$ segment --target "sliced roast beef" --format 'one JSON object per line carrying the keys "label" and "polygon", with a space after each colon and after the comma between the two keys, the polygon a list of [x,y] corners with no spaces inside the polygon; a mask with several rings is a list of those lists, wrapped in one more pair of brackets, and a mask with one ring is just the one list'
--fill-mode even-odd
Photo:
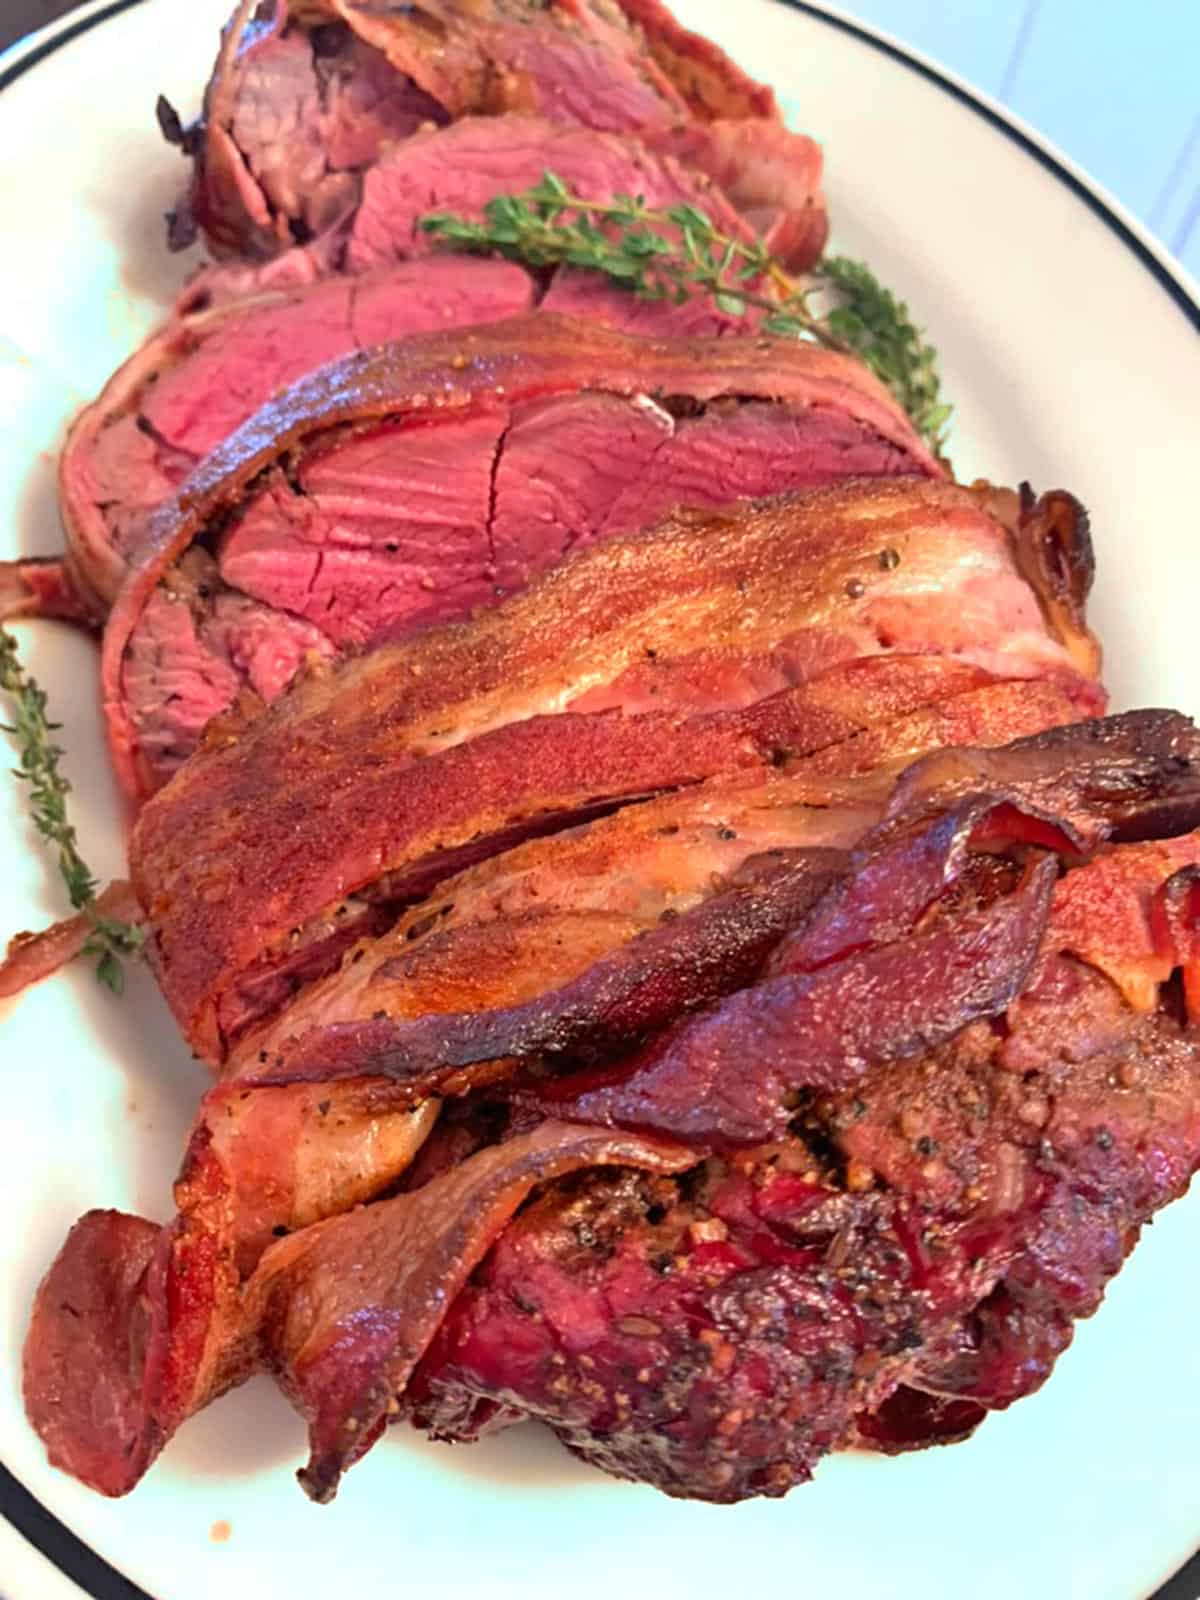
{"label": "sliced roast beef", "polygon": [[0,589],[0,613],[66,616],[95,625],[111,606],[148,514],[182,483],[198,462],[280,392],[326,363],[374,345],[429,331],[498,322],[540,306],[638,333],[707,338],[743,326],[702,297],[678,306],[642,300],[586,273],[561,273],[548,288],[515,264],[447,255],[431,261],[393,263],[353,281],[306,274],[295,284],[270,286],[246,282],[242,296],[212,296],[213,275],[193,287],[186,307],[118,370],[94,403],[76,417],[59,462],[59,495],[70,555],[63,572],[48,563],[4,564]]}
{"label": "sliced roast beef", "polygon": [[[321,233],[352,211],[374,166],[423,127],[471,116],[516,113],[600,133],[636,133],[652,140],[695,122],[716,127],[714,145],[723,146],[722,128],[746,124],[738,167],[761,167],[750,188],[793,214],[795,224],[781,240],[800,269],[818,254],[825,236],[819,153],[813,143],[783,129],[770,90],[751,82],[712,44],[686,32],[657,3],[628,8],[602,0],[582,4],[497,0],[485,5],[435,0],[403,12],[333,0],[314,6],[275,0],[267,7],[244,0],[225,32],[201,124],[184,131],[168,107],[161,112],[165,130],[195,161],[191,191],[171,222],[172,244],[186,243],[199,225],[218,254],[264,258]],[[687,153],[692,165],[713,177],[731,165],[731,145],[711,151],[703,141]]]}
{"label": "sliced roast beef", "polygon": [[783,124],[744,120],[684,123],[647,139],[656,153],[673,156],[685,169],[702,171],[726,195],[742,219],[776,258],[800,272],[819,259],[827,238],[828,224],[821,202],[822,155],[819,146],[790,132]]}
{"label": "sliced roast beef", "polygon": [[[659,213],[681,205],[702,209],[723,233],[747,242],[761,237],[791,270],[811,266],[825,239],[825,213],[813,198],[821,167],[818,148],[780,126],[721,122],[654,137],[595,133],[534,117],[513,115],[499,119],[467,118],[447,128],[431,128],[382,155],[363,181],[358,204],[308,245],[296,245],[265,262],[226,261],[201,270],[184,289],[178,307],[182,314],[266,292],[303,286],[335,273],[359,274],[441,251],[437,237],[421,224],[432,215],[454,213],[480,221],[492,199],[530,189],[550,170],[578,195],[599,204],[636,194]],[[622,327],[635,314],[659,332],[682,331],[706,318],[719,328],[757,323],[760,313],[714,314],[710,296],[695,294],[680,307],[661,300],[649,304],[609,285],[607,295],[589,299],[588,310]],[[548,309],[561,309],[595,279],[594,273],[557,273],[547,300]],[[763,165],[754,166],[745,152],[753,142],[762,145]],[[721,175],[716,180],[687,157],[693,153]]]}
{"label": "sliced roast beef", "polygon": [[277,394],[332,359],[410,334],[500,320],[532,309],[535,289],[525,271],[505,263],[451,257],[437,263],[399,265],[357,281],[338,279],[267,292],[174,318],[118,370],[94,404],[79,414],[68,436],[60,462],[60,501],[76,583],[102,616],[116,595],[146,516],[183,481],[196,464]]}
{"label": "sliced roast beef", "polygon": [[940,470],[881,386],[858,363],[790,340],[648,340],[544,314],[480,329],[419,335],[330,363],[270,401],[214,450],[141,526],[131,574],[107,630],[105,688],[118,772],[134,792],[158,785],[194,747],[199,711],[128,671],[131,657],[154,660],[155,644],[139,645],[156,586],[195,541],[206,541],[227,587],[319,629],[331,649],[363,644],[416,625],[458,616],[524,584],[579,545],[650,525],[677,502],[710,505],[862,475],[935,474]]}
{"label": "sliced roast beef", "polygon": [[[687,204],[704,210],[722,233],[750,241],[761,234],[790,269],[800,270],[813,264],[825,241],[825,216],[812,200],[820,179],[820,152],[812,143],[776,124],[717,123],[649,139],[598,133],[574,126],[557,126],[537,117],[509,116],[502,119],[467,118],[448,128],[422,133],[379,161],[364,180],[359,206],[343,227],[314,244],[311,253],[323,269],[358,272],[436,249],[435,240],[420,227],[423,216],[449,211],[481,220],[488,202],[498,195],[518,194],[538,184],[550,170],[575,194],[601,204],[619,196],[637,195],[655,212]],[[753,164],[761,146],[763,166]]]}
{"label": "sliced roast beef", "polygon": [[[957,486],[909,480],[761,504],[735,517],[685,517],[655,530],[653,563],[638,558],[642,540],[612,540],[582,553],[532,589],[463,625],[434,630],[304,680],[279,707],[238,730],[220,731],[144,814],[134,837],[135,882],[147,908],[166,906],[156,944],[167,992],[192,1043],[210,1056],[218,1046],[217,1011],[222,990],[284,940],[351,894],[386,879],[392,899],[412,894],[465,863],[461,851],[491,854],[517,834],[571,822],[574,813],[839,743],[995,678],[1040,678],[1050,698],[1025,690],[1026,726],[1003,733],[1032,732],[1097,707],[1087,634],[1058,639],[1047,630],[1034,593],[1017,573],[1011,534]],[[943,742],[945,726],[923,730],[917,750]],[[914,749],[910,732],[894,755]]]}
{"label": "sliced roast beef", "polygon": [[178,762],[180,749],[195,749],[209,723],[239,698],[268,702],[278,697],[298,673],[330,660],[336,652],[326,633],[304,619],[253,600],[223,584],[212,557],[200,547],[189,551],[150,597],[140,625],[132,637],[124,669],[124,684],[130,700],[141,708],[138,743],[146,761],[153,770],[169,771]]}

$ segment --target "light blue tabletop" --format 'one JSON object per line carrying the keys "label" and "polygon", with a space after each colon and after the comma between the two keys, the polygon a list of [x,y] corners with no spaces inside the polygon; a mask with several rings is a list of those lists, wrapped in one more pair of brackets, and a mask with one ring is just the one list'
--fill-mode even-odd
{"label": "light blue tabletop", "polygon": [[1200,277],[1200,0],[838,0],[849,13],[925,53],[1001,101],[1056,144],[1118,198],[1168,246],[1194,276]]}

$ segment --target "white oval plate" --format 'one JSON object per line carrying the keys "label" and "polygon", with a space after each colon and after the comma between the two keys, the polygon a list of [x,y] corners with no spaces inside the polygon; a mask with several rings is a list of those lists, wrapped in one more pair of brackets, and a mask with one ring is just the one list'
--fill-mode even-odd
{"label": "white oval plate", "polygon": [[[269,1600],[405,1591],[527,1600],[608,1600],[613,1593],[681,1600],[788,1589],[890,1600],[1011,1600],[1012,1595],[1118,1600],[1147,1595],[1186,1559],[1200,1536],[1200,1279],[1196,1269],[1200,1197],[1173,1207],[1154,1228],[1042,1393],[991,1419],[969,1443],[901,1460],[837,1457],[789,1499],[721,1509],[675,1502],[581,1467],[534,1427],[459,1451],[395,1432],[355,1470],[332,1508],[311,1506],[291,1478],[303,1454],[303,1428],[266,1381],[232,1394],[187,1426],[131,1498],[110,1504],[48,1467],[20,1408],[18,1355],[34,1286],[70,1224],[89,1205],[112,1205],[163,1218],[191,1112],[204,1084],[144,974],[119,1003],[78,970],[0,1009],[6,1119],[0,1277],[6,1369],[0,1388],[0,1505],[43,1554],[0,1522],[0,1583],[7,1600],[79,1599],[69,1574],[100,1600],[174,1600],[206,1600],[222,1590]],[[1200,708],[1195,676],[1200,537],[1196,513],[1200,308],[1185,281],[1129,219],[994,108],[928,66],[811,7],[750,0],[674,0],[678,13],[776,86],[795,124],[825,140],[837,247],[868,259],[933,328],[959,415],[953,450],[961,474],[1072,487],[1092,508],[1100,571],[1093,616],[1106,642],[1114,702]],[[57,547],[52,460],[66,420],[153,324],[190,263],[166,256],[161,221],[184,169],[154,133],[153,98],[160,89],[186,112],[195,109],[230,0],[122,0],[91,6],[0,63],[0,213],[7,221],[0,284],[0,554]],[[27,657],[63,715],[85,852],[101,871],[121,870],[120,824],[98,734],[93,650],[67,630],[40,623],[20,629]],[[32,842],[14,783],[0,782],[0,934],[43,922],[60,908],[53,875]],[[1200,1573],[1171,1592],[1194,1598]]]}

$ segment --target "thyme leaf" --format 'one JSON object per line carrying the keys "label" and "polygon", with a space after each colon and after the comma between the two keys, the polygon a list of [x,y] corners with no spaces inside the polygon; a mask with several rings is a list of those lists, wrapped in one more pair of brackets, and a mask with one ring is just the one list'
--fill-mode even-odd
{"label": "thyme leaf", "polygon": [[144,931],[131,924],[104,916],[96,909],[97,881],[80,854],[75,829],[69,818],[67,802],[71,787],[58,765],[63,752],[52,737],[60,725],[49,720],[46,694],[25,671],[18,657],[16,639],[0,626],[0,688],[10,697],[13,722],[0,724],[0,729],[11,737],[17,748],[18,762],[13,775],[28,785],[30,817],[36,830],[54,850],[72,908],[86,917],[91,929],[82,953],[95,959],[97,979],[119,995],[124,987],[123,957],[139,954],[144,941]]}
{"label": "thyme leaf", "polygon": [[[952,408],[941,400],[937,353],[914,322],[905,303],[880,284],[864,264],[839,256],[823,258],[813,270],[811,283],[799,286],[760,240],[724,234],[703,210],[687,203],[655,210],[639,195],[615,195],[605,203],[576,194],[557,174],[547,170],[539,183],[521,193],[497,196],[486,205],[481,222],[447,211],[422,217],[420,227],[454,251],[501,256],[536,269],[567,266],[598,273],[643,299],[681,303],[698,292],[709,294],[720,311],[736,317],[750,308],[765,310],[764,331],[799,338],[860,358],[890,390],[916,428],[938,453],[942,452]],[[832,304],[820,312],[811,305],[819,289]]]}
{"label": "thyme leaf", "polygon": [[907,305],[878,282],[865,265],[845,257],[825,257],[816,272],[839,296],[839,302],[827,315],[827,323],[836,337],[862,358],[889,387],[918,430],[940,452],[953,408],[941,399],[936,349],[925,341],[923,333],[913,321]]}

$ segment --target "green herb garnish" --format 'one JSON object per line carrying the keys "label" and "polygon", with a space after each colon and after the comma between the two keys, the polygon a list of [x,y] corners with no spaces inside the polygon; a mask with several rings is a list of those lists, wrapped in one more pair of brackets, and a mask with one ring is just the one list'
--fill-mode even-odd
{"label": "green herb garnish", "polygon": [[82,953],[96,959],[96,977],[118,995],[124,988],[122,957],[139,953],[144,942],[144,932],[134,925],[102,915],[96,908],[97,881],[79,853],[75,829],[68,819],[67,800],[71,786],[58,767],[63,751],[51,738],[61,725],[48,720],[46,695],[34,679],[28,676],[18,658],[16,639],[0,627],[0,686],[12,700],[14,721],[0,728],[11,736],[18,747],[19,763],[13,774],[29,785],[30,815],[35,828],[57,851],[57,861],[72,907],[86,918],[92,927]]}
{"label": "green herb garnish", "polygon": [[[701,209],[686,204],[655,211],[641,197],[618,195],[603,203],[574,194],[561,178],[547,170],[538,184],[520,194],[494,197],[486,206],[483,222],[452,213],[433,213],[420,220],[422,229],[457,251],[499,255],[536,269],[565,265],[599,273],[642,298],[681,303],[697,292],[710,293],[719,310],[736,317],[752,306],[769,312],[763,325],[766,332],[806,339],[833,350],[858,356],[890,390],[920,432],[940,453],[952,408],[940,401],[936,352],[913,322],[906,305],[884,288],[864,265],[844,257],[825,257],[813,270],[811,282],[799,286],[760,241],[748,241],[722,233]],[[827,290],[834,305],[818,311],[811,302]]]}

